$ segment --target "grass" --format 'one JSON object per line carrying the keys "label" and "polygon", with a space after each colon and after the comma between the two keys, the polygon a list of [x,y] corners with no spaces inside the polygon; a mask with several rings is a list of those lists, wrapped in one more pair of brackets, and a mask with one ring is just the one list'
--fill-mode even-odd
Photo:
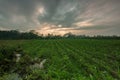
{"label": "grass", "polygon": [[20,45],[25,54],[29,55],[32,59],[38,58],[44,60],[42,59],[46,59],[46,61],[44,65],[44,69],[37,69],[31,70],[30,74],[29,75],[25,75],[27,76],[26,80],[37,80],[41,79],[46,80],[120,80],[120,40],[108,40],[84,39],[61,39],[57,40],[1,40],[0,43],[0,49],[4,48],[2,47],[11,48],[15,48]]}

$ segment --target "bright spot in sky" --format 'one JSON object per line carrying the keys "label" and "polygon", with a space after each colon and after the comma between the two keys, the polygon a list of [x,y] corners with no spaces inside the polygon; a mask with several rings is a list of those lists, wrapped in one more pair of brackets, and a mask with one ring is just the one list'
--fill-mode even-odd
{"label": "bright spot in sky", "polygon": [[42,7],[43,8],[39,8],[38,11],[41,15],[42,14],[44,13],[44,8]]}
{"label": "bright spot in sky", "polygon": [[62,27],[62,25],[58,25],[58,27]]}

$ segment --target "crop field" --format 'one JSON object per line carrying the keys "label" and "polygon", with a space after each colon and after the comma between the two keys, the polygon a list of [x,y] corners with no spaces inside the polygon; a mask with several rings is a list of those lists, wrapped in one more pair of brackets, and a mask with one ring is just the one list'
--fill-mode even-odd
{"label": "crop field", "polygon": [[[45,60],[45,62],[42,69],[38,68],[33,70],[27,74],[28,73],[24,74],[27,75],[24,77],[22,76],[20,80],[22,80],[23,77],[25,79],[23,80],[120,80],[120,40],[106,40],[88,39],[58,39],[53,40],[1,40],[0,43],[0,49],[2,50],[3,47],[8,48],[15,48],[19,46],[23,50],[23,54],[27,54],[31,59],[36,59]],[[13,75],[16,75],[20,73],[16,72],[15,74],[15,71],[10,71],[8,72],[4,72],[7,74],[1,73],[0,73],[1,78],[0,79],[1,80],[6,76],[10,77],[9,73],[10,74],[13,73]],[[26,63],[29,62],[26,57]],[[0,70],[2,70],[1,66],[0,65]],[[23,68],[18,68],[21,69]]]}

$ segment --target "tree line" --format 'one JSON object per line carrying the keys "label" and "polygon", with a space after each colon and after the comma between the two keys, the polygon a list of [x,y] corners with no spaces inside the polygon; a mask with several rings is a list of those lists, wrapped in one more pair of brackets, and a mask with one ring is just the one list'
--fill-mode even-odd
{"label": "tree line", "polygon": [[80,39],[78,38],[83,39],[120,39],[120,36],[112,35],[114,36],[105,36],[101,35],[93,36],[81,35],[77,35],[70,33],[70,32],[63,35],[64,36],[58,35],[49,34],[45,36],[43,34],[39,35],[41,34],[37,35],[39,34],[37,33],[33,30],[31,30],[28,32],[20,32],[17,30],[10,30],[8,31],[0,31],[0,37],[1,41],[3,38],[3,40],[7,39],[5,40],[10,39],[63,39],[61,38],[68,39]]}

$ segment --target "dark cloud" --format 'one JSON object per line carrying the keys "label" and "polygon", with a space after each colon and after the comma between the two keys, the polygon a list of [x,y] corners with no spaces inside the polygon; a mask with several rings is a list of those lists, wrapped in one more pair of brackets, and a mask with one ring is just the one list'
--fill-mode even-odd
{"label": "dark cloud", "polygon": [[[12,13],[19,15],[21,14],[22,15],[29,15],[33,14],[35,10],[37,5],[36,6],[37,1],[35,0],[1,0],[0,3],[0,10],[3,11],[7,11],[5,13],[9,15],[11,13],[12,16]],[[9,13],[6,13],[7,12]]]}
{"label": "dark cloud", "polygon": [[[118,35],[120,35],[119,28],[120,30],[120,16],[119,18],[120,10],[120,0],[0,0],[0,29],[15,29],[24,30],[37,29],[43,26],[41,25],[45,23],[55,25],[59,27],[58,25],[61,25],[62,28],[71,28],[79,30],[93,31],[98,30],[103,30],[107,31],[103,33],[109,34],[109,30],[110,30],[110,34],[115,33]],[[105,30],[109,29],[108,30],[108,31]]]}

